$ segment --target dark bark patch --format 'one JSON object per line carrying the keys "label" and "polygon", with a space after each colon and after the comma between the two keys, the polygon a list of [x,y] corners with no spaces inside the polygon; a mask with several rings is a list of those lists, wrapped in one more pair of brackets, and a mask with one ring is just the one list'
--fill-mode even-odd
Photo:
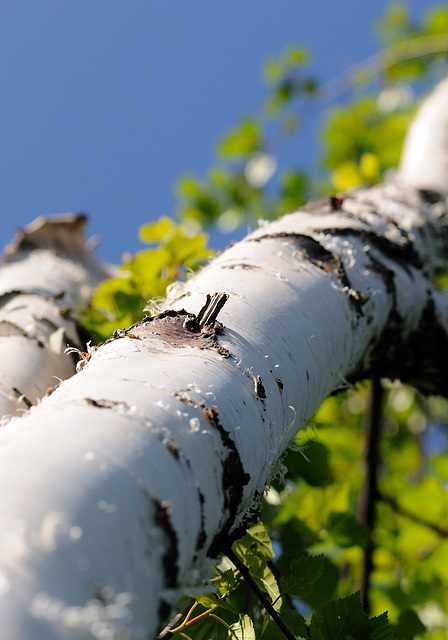
{"label": "dark bark patch", "polygon": [[397,226],[397,228],[402,234],[402,242],[398,243],[390,240],[384,236],[372,230],[356,229],[350,227],[346,228],[334,228],[320,229],[318,232],[342,237],[347,236],[354,236],[360,238],[363,244],[373,246],[385,256],[398,263],[409,273],[411,265],[418,269],[422,267],[421,259],[407,235]]}
{"label": "dark bark patch", "polygon": [[167,544],[162,560],[164,570],[165,588],[176,588],[178,583],[178,566],[177,562],[178,552],[178,542],[176,532],[171,522],[171,515],[172,509],[171,504],[167,501],[160,501],[152,497],[152,503],[154,510],[154,519],[157,526],[165,533]]}
{"label": "dark bark patch", "polygon": [[256,394],[259,398],[264,400],[266,397],[266,392],[260,375],[257,375],[255,382],[255,390]]}
{"label": "dark bark patch", "polygon": [[344,197],[340,196],[336,196],[332,195],[334,196],[330,196],[330,207],[332,211],[338,211],[342,209],[342,206],[344,201]]}
{"label": "dark bark patch", "polygon": [[235,263],[237,264],[233,264],[223,265],[220,267],[223,269],[233,269],[252,270],[259,270],[262,268],[248,263]]}
{"label": "dark bark patch", "polygon": [[[401,377],[402,368],[403,350],[407,348],[403,344],[403,319],[398,312],[394,303],[392,307],[379,340],[371,344],[371,360],[369,368],[368,375],[374,377],[389,377],[393,379]],[[358,379],[366,376],[361,374]]]}
{"label": "dark bark patch", "polygon": [[359,316],[363,315],[362,308],[364,301],[360,293],[353,289],[340,256],[334,254],[328,250],[316,240],[310,236],[299,234],[283,232],[264,236],[255,240],[257,241],[267,239],[282,239],[291,244],[301,253],[302,257],[324,271],[333,274],[347,291],[349,296],[349,301]]}
{"label": "dark bark patch", "polygon": [[206,540],[205,525],[204,510],[204,506],[205,500],[204,495],[198,487],[197,491],[199,500],[201,516],[201,527],[197,538],[196,545],[196,552],[203,548]]}
{"label": "dark bark patch", "polygon": [[370,261],[370,269],[375,272],[379,274],[383,281],[385,285],[386,292],[390,295],[392,295],[394,300],[396,296],[395,281],[395,274],[393,270],[388,268],[379,260],[371,254],[369,255]]}
{"label": "dark bark patch", "polygon": [[104,409],[112,409],[118,406],[122,406],[125,404],[122,402],[110,400],[100,399],[85,398],[86,402],[90,405],[97,408]]}
{"label": "dark bark patch", "polygon": [[432,297],[430,297],[422,313],[418,327],[408,340],[408,351],[410,360],[407,365],[401,379],[412,384],[424,393],[448,396],[448,337],[446,331],[438,320],[436,308]]}
{"label": "dark bark patch", "polygon": [[433,205],[445,200],[445,196],[438,192],[430,190],[424,189],[420,189],[419,194],[421,198],[424,202],[428,204]]}
{"label": "dark bark patch", "polygon": [[405,339],[403,337],[403,320],[393,308],[379,341],[371,345],[370,349],[372,354],[370,364],[366,370],[355,372],[350,378],[354,380],[375,376],[396,379],[413,386],[423,393],[448,396],[448,337],[446,331],[437,318],[436,308],[433,300],[430,296],[421,316],[418,326],[414,332]]}
{"label": "dark bark patch", "polygon": [[[207,420],[219,433],[224,445],[228,451],[227,455],[223,461],[223,476],[222,476],[224,499],[224,509],[228,514],[220,532],[214,538],[206,554],[210,557],[216,557],[225,541],[228,545],[229,537],[229,532],[234,522],[243,494],[243,486],[249,482],[250,476],[244,470],[240,456],[235,444],[229,434],[220,423],[218,418],[219,412],[215,409],[204,409]],[[232,533],[232,540],[237,539],[238,535],[234,538]]]}
{"label": "dark bark patch", "polygon": [[153,317],[147,317],[124,331],[116,331],[110,340],[128,337],[135,339],[142,339],[157,337],[170,346],[175,348],[194,347],[201,349],[213,349],[226,358],[231,354],[227,349],[219,345],[218,336],[224,332],[224,326],[215,319],[228,298],[227,294],[222,294],[207,295],[207,299],[205,304],[197,315],[188,312],[184,310],[179,311],[167,310]]}
{"label": "dark bark patch", "polygon": [[276,378],[276,381],[278,386],[280,390],[283,390],[284,386],[282,381],[281,378]]}

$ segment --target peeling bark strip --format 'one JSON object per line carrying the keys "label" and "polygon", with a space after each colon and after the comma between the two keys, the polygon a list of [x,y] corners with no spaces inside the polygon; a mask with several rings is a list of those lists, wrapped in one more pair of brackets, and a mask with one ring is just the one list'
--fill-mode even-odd
{"label": "peeling bark strip", "polygon": [[[95,260],[85,246],[84,231],[86,216],[77,213],[49,218],[40,218],[23,230],[18,232],[16,238],[4,251],[0,277],[0,416],[12,414],[36,403],[55,382],[56,378],[63,379],[72,375],[74,371],[72,358],[63,352],[68,343],[82,349],[85,334],[76,322],[76,314],[82,307],[87,305],[97,283],[111,273],[110,269]],[[15,389],[22,390],[17,396]]]}
{"label": "peeling bark strip", "polygon": [[[315,203],[261,228],[223,253],[186,283],[179,297],[168,300],[163,312],[131,327],[84,355],[81,370],[23,417],[11,420],[0,432],[0,482],[10,490],[0,493],[0,616],[3,640],[54,640],[93,639],[91,608],[92,593],[107,594],[115,612],[120,603],[120,632],[136,640],[155,637],[170,603],[183,591],[209,575],[209,555],[227,547],[256,513],[264,490],[292,439],[328,395],[365,375],[401,376],[425,391],[448,394],[448,296],[434,288],[431,278],[445,267],[448,254],[448,220],[444,199],[420,191],[438,189],[441,183],[417,184],[396,182],[332,201]],[[109,608],[97,606],[95,624],[101,629]],[[448,80],[441,111],[443,123],[448,117]],[[26,393],[21,384],[14,385],[19,394]],[[435,122],[436,142],[442,128]]]}

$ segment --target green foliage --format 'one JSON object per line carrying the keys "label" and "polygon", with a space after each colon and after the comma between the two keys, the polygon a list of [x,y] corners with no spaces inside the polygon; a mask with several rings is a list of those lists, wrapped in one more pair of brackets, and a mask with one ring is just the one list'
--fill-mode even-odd
{"label": "green foliage", "polygon": [[187,271],[197,269],[212,253],[207,247],[207,234],[192,235],[181,225],[177,224],[167,217],[162,217],[156,222],[147,224],[140,229],[140,237],[141,241],[155,246],[125,259],[118,276],[102,283],[96,291],[91,307],[83,312],[81,321],[97,340],[107,339],[115,329],[127,327],[142,319],[142,312],[148,302],[165,297],[167,287],[175,281],[184,277]]}
{"label": "green foliage", "polygon": [[[385,397],[374,536],[359,519],[366,467],[363,461],[365,416],[370,400],[370,384],[326,400],[310,424],[297,435],[299,450],[289,451],[283,459],[288,469],[285,486],[275,480],[262,503],[261,520],[232,546],[293,636],[309,640],[366,639],[374,640],[411,639],[448,640],[448,496],[448,438],[443,430],[448,420],[448,402],[439,398],[423,398],[410,388],[388,383]],[[147,301],[165,296],[165,288],[205,261],[210,254],[203,228],[214,227],[227,232],[260,217],[271,218],[299,207],[309,196],[375,184],[397,165],[403,138],[415,108],[415,98],[420,86],[431,84],[448,54],[448,5],[431,8],[419,23],[412,20],[405,4],[392,4],[376,28],[386,49],[338,83],[337,95],[353,90],[349,100],[329,109],[331,98],[307,71],[308,55],[301,47],[289,47],[277,58],[269,59],[263,70],[268,92],[259,114],[245,118],[221,139],[217,147],[218,161],[203,180],[189,175],[178,181],[179,210],[184,226],[165,218],[141,228],[140,239],[152,247],[126,259],[117,277],[102,284],[83,320],[99,339],[107,338],[113,330],[137,322]],[[200,596],[174,635],[193,640],[248,639],[278,640],[284,636],[225,556],[216,567],[215,592]],[[317,97],[327,106],[322,138],[321,163],[326,172],[316,185],[297,166],[276,177],[276,150],[299,131],[301,113]],[[363,612],[357,592],[361,586],[366,549],[373,543],[373,569],[369,577],[370,618]],[[446,274],[438,283],[448,287]]]}

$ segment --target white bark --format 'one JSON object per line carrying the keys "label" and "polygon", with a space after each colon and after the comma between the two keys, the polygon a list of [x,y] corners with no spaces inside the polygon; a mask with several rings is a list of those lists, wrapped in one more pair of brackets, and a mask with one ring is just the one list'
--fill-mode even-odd
{"label": "white bark", "polygon": [[111,274],[111,269],[94,259],[86,245],[84,237],[85,215],[65,214],[46,218],[39,218],[22,231],[18,232],[16,239],[5,250],[0,275],[0,417],[25,410],[40,399],[47,390],[74,373],[74,360],[64,351],[68,343],[82,349],[86,347],[80,336],[76,318],[81,308],[88,305],[96,285]]}
{"label": "white bark", "polygon": [[[434,290],[430,278],[445,265],[447,249],[446,208],[443,198],[392,183],[339,200],[319,202],[260,229],[218,257],[166,304],[172,309],[117,335],[92,353],[80,371],[25,416],[7,424],[0,435],[0,478],[8,489],[0,494],[0,615],[3,640],[26,638],[41,640],[103,638],[122,640],[154,637],[167,606],[181,589],[196,582],[214,555],[234,537],[255,514],[266,483],[295,434],[330,393],[369,374],[399,376],[427,390],[447,393],[446,363],[448,324],[446,297]],[[217,292],[229,295],[216,323],[212,300],[203,308],[207,295]]]}

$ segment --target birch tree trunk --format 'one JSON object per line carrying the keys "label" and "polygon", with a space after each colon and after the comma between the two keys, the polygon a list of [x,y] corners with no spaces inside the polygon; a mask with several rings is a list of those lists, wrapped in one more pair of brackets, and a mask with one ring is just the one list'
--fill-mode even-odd
{"label": "birch tree trunk", "polygon": [[[7,423],[0,435],[0,477],[7,490],[0,492],[0,617],[4,640],[41,640],[102,638],[124,640],[154,637],[173,599],[207,574],[209,562],[241,532],[255,515],[269,478],[281,465],[281,457],[299,429],[328,395],[369,375],[398,377],[428,392],[447,394],[448,312],[446,295],[433,289],[432,277],[445,267],[448,247],[446,201],[439,193],[415,190],[403,180],[349,196],[320,201],[259,229],[221,255],[185,285],[181,293],[167,302],[165,311],[115,335],[84,358],[81,370],[25,416]],[[442,104],[448,104],[446,84]]]}
{"label": "birch tree trunk", "polygon": [[87,248],[84,236],[84,229],[87,219],[82,214],[63,214],[63,215],[37,219],[23,230],[18,232],[16,239],[5,249],[0,275],[0,417],[25,410],[42,398],[47,390],[74,373],[75,365],[72,357],[64,352],[68,343],[84,351],[85,347],[76,319],[80,310],[88,305],[96,285],[111,274],[111,268],[95,259]]}

